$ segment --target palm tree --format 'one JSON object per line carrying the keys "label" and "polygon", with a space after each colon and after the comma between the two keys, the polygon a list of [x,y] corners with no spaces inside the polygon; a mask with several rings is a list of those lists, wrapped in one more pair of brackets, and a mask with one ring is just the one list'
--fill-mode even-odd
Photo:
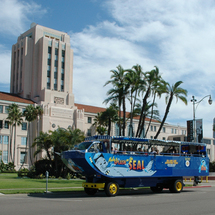
{"label": "palm tree", "polygon": [[166,88],[166,94],[167,92],[166,101],[167,104],[164,116],[159,128],[155,136],[154,135],[154,139],[158,139],[157,138],[165,122],[170,109],[170,107],[172,103],[174,97],[176,97],[176,103],[179,98],[186,106],[187,104],[187,100],[186,98],[187,94],[187,90],[183,89],[184,88],[178,87],[183,83],[182,81],[178,81],[173,85],[171,87],[169,83],[167,83]]}
{"label": "palm tree", "polygon": [[137,131],[136,133],[136,137],[140,137],[141,134],[144,127],[145,119],[146,116],[144,114],[146,107],[147,103],[147,99],[151,96],[150,95],[154,93],[155,87],[156,86],[157,86],[159,81],[161,80],[161,76],[157,67],[155,67],[155,69],[145,73],[145,86],[142,86],[143,92],[145,92],[145,94],[142,101],[142,108],[140,118],[138,125]]}
{"label": "palm tree", "polygon": [[53,146],[53,142],[52,142],[50,134],[46,133],[48,132],[43,132],[41,131],[39,136],[36,137],[32,145],[32,147],[37,147],[37,149],[34,153],[34,157],[35,156],[40,153],[44,150],[46,151],[47,156],[50,161],[51,159],[51,155],[49,151],[52,146]]}
{"label": "palm tree", "polygon": [[111,123],[113,122],[117,122],[118,120],[118,114],[116,108],[115,110],[113,106],[110,106],[110,107],[106,109],[107,110],[101,113],[101,118],[105,126],[106,124],[108,128],[108,135],[110,135],[111,131]]}
{"label": "palm tree", "polygon": [[128,87],[129,87],[125,81],[125,76],[126,72],[120,64],[117,68],[117,70],[111,70],[110,72],[114,73],[111,76],[111,80],[107,81],[104,86],[105,86],[111,83],[113,86],[113,88],[108,91],[107,94],[109,96],[106,100],[105,98],[104,104],[105,102],[106,104],[111,101],[115,103],[118,103],[119,111],[118,109],[119,115],[119,124],[118,122],[119,128],[119,134],[121,137],[121,121],[120,123],[121,115],[121,106],[123,106],[123,135],[125,135],[125,129],[126,113],[126,109],[125,100],[126,96],[128,93]]}
{"label": "palm tree", "polygon": [[35,113],[37,117],[37,136],[39,136],[39,121],[41,117],[43,114],[43,110],[41,106],[36,106],[35,111]]}
{"label": "palm tree", "polygon": [[37,116],[42,113],[41,109],[36,107],[36,108],[32,105],[28,105],[25,110],[23,114],[26,120],[27,122],[28,120],[28,130],[27,137],[26,152],[27,150],[28,145],[29,147],[29,157],[32,164],[32,152],[31,148],[30,131],[32,122],[36,119],[37,119]]}
{"label": "palm tree", "polygon": [[[22,118],[22,113],[17,104],[14,103],[10,105],[8,109],[8,115],[7,119],[9,120],[9,124],[11,125],[11,132],[10,136],[11,134],[10,141],[10,157],[13,163],[14,163],[15,159],[16,142],[16,128],[17,124],[18,126],[22,124],[23,119]],[[13,158],[12,155],[12,141],[13,132],[14,132],[14,136],[13,153]]]}
{"label": "palm tree", "polygon": [[125,79],[128,84],[129,87],[130,97],[129,99],[131,107],[130,110],[130,119],[129,132],[129,136],[133,136],[133,114],[137,99],[138,93],[139,92],[141,91],[141,87],[144,86],[145,82],[142,78],[143,74],[141,66],[137,64],[138,65],[132,66],[134,67],[130,70],[128,70],[126,75]]}
{"label": "palm tree", "polygon": [[[146,137],[150,124],[150,123],[152,119],[157,120],[161,121],[160,120],[159,116],[159,112],[158,110],[154,110],[153,106],[157,107],[157,104],[155,103],[151,103],[147,102],[147,105],[145,107],[144,114],[145,118],[143,119],[145,123],[146,116],[147,117],[153,117],[149,119],[151,120],[150,121],[147,129],[146,132],[144,132],[143,137]],[[141,104],[137,103],[136,105],[133,113],[134,117],[139,116],[140,116],[141,112]],[[141,132],[140,137],[141,135],[143,132]]]}

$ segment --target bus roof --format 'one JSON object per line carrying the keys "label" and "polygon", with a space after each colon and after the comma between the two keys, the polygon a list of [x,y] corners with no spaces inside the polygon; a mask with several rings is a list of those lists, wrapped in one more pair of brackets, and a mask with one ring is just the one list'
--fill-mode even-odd
{"label": "bus roof", "polygon": [[118,136],[100,135],[96,135],[94,136],[93,136],[85,138],[85,141],[102,140],[111,140],[111,142],[118,143],[133,143],[151,145],[171,146],[188,145],[202,146],[206,146],[206,144],[205,143],[187,142],[182,141],[164,140],[153,139],[141,138],[134,137]]}

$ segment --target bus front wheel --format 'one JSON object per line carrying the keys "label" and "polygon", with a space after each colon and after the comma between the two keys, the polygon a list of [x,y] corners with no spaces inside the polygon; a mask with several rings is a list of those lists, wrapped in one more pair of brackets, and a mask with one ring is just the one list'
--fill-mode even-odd
{"label": "bus front wheel", "polygon": [[116,196],[118,194],[119,190],[119,185],[115,182],[110,182],[106,184],[105,188],[105,192],[107,196],[111,197],[112,196]]}

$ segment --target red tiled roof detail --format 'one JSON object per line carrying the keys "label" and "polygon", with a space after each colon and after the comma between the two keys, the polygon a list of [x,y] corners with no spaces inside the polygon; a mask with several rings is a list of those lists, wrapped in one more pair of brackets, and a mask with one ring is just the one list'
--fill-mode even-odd
{"label": "red tiled roof detail", "polygon": [[2,100],[14,102],[25,103],[29,104],[33,104],[36,103],[31,100],[22,98],[17,95],[9,93],[1,92],[0,93],[0,100]]}
{"label": "red tiled roof detail", "polygon": [[[75,105],[77,108],[81,110],[84,109],[85,112],[93,113],[97,113],[102,112],[106,110],[106,108],[99,107],[86,105],[80,104],[75,103]],[[152,119],[152,122],[159,122],[156,120]],[[140,117],[135,117],[133,118],[138,120],[139,118]],[[147,118],[146,117],[146,121],[148,121],[151,119]],[[130,112],[126,112],[127,117],[129,113]]]}

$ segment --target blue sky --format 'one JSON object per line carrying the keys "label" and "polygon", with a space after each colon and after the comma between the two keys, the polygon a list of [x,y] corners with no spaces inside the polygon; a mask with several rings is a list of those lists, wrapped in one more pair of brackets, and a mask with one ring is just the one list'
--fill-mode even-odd
{"label": "blue sky", "polygon": [[[215,0],[209,0],[140,0],[64,0],[60,1],[54,0],[0,0],[0,91],[9,92],[11,47],[17,41],[17,37],[29,28],[32,22],[61,31],[67,32],[71,38],[71,47],[74,51],[74,79],[73,92],[75,96],[75,102],[88,105],[105,106],[101,103],[105,100],[108,87],[103,87],[104,83],[110,78],[110,70],[114,69],[120,64],[126,69],[140,63],[144,71],[152,70],[154,66],[158,67],[165,80],[172,84],[180,80],[183,81],[182,87],[188,90],[188,106],[179,101],[175,101],[170,110],[167,122],[176,125],[186,126],[186,120],[190,120],[193,116],[191,98],[193,94],[198,101],[205,96],[211,94],[215,100],[214,88],[215,78],[214,72],[215,68],[215,24]],[[214,116],[214,108],[215,102],[210,106],[205,98],[196,109],[196,118],[203,118],[204,136],[212,138],[212,120]],[[164,98],[157,101],[162,118],[165,108]]]}

